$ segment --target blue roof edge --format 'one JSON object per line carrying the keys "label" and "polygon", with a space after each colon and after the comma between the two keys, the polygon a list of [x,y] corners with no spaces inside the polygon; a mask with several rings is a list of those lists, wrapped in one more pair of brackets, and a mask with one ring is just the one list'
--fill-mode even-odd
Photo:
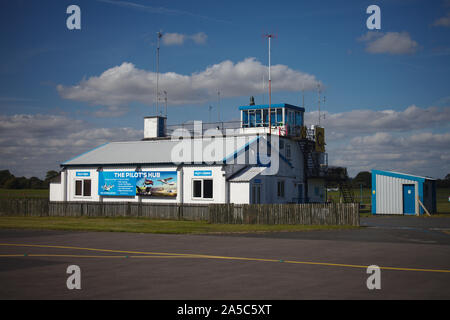
{"label": "blue roof edge", "polygon": [[[271,108],[285,108],[294,109],[300,111],[305,112],[305,108],[289,104],[283,103],[279,104],[271,104]],[[253,105],[239,106],[239,110],[259,109],[262,109],[269,108],[269,106],[268,104],[264,104],[262,105]]]}
{"label": "blue roof edge", "polygon": [[69,165],[68,162],[70,162],[82,156],[91,152],[100,148],[109,144],[111,142],[106,142],[108,143],[105,143],[94,148],[81,154],[74,157],[69,160],[65,161],[66,162],[61,163],[61,166],[65,165]]}
{"label": "blue roof edge", "polygon": [[388,171],[372,169],[372,171],[371,169],[372,174],[377,174],[386,176],[393,177],[410,180],[421,182],[423,182],[426,180],[436,180],[436,179],[428,177],[424,177],[413,175],[408,174],[404,173],[400,173]]}

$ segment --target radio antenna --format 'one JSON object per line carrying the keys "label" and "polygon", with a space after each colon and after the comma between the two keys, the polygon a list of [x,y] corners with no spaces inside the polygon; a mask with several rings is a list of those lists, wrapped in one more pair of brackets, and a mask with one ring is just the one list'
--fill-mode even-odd
{"label": "radio antenna", "polygon": [[156,89],[156,115],[158,115],[159,107],[159,61],[160,43],[160,39],[161,39],[163,35],[161,31],[160,31],[158,32],[157,33],[157,64],[156,68],[157,70]]}

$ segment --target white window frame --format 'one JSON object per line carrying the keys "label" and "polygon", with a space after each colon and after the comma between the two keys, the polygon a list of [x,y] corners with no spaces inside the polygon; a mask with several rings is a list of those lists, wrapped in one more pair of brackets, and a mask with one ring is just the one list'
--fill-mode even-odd
{"label": "white window frame", "polygon": [[[191,186],[192,190],[191,194],[192,200],[196,200],[213,201],[214,199],[214,179],[212,178],[193,178],[192,181]],[[212,197],[210,198],[205,198],[204,195],[204,189],[205,191],[204,185],[204,181],[207,180],[211,180],[212,184]],[[201,181],[201,192],[202,196],[200,197],[195,197],[194,194],[194,182],[196,181]]]}
{"label": "white window frame", "polygon": [[[92,179],[82,179],[78,178],[74,180],[74,197],[77,198],[91,198],[92,196]],[[89,180],[91,184],[90,196],[85,196],[84,193],[84,187],[85,183],[83,183],[87,180]],[[77,181],[81,181],[81,195],[76,195],[77,189],[76,187]]]}

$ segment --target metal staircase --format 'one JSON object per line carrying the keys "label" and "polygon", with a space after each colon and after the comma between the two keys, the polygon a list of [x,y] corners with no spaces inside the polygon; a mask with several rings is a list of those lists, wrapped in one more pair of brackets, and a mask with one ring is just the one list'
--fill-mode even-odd
{"label": "metal staircase", "polygon": [[339,184],[340,195],[343,200],[344,203],[351,203],[355,202],[354,200],[354,196],[353,191],[350,184],[349,184],[348,180],[344,180],[346,181],[340,181]]}

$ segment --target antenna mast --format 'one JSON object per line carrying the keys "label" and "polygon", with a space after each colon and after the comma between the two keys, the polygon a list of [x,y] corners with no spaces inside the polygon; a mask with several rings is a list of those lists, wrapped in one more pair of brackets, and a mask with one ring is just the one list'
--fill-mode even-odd
{"label": "antenna mast", "polygon": [[167,119],[167,103],[168,99],[167,95],[167,91],[164,90],[163,92],[165,97],[165,116]]}
{"label": "antenna mast", "polygon": [[219,89],[217,90],[218,96],[218,122],[220,122],[220,93]]}
{"label": "antenna mast", "polygon": [[163,34],[160,30],[158,33],[157,31],[157,72],[156,91],[156,115],[158,115],[159,107],[159,58],[160,44],[160,40]]}
{"label": "antenna mast", "polygon": [[271,34],[266,34],[265,37],[268,38],[268,50],[269,68],[269,109],[268,114],[269,112],[269,134],[271,134],[271,129],[272,125],[271,120],[271,38],[275,36]]}
{"label": "antenna mast", "polygon": [[321,91],[320,84],[318,84],[318,117],[319,115],[318,120],[318,126],[320,126],[320,121],[321,117],[320,110],[320,97]]}

